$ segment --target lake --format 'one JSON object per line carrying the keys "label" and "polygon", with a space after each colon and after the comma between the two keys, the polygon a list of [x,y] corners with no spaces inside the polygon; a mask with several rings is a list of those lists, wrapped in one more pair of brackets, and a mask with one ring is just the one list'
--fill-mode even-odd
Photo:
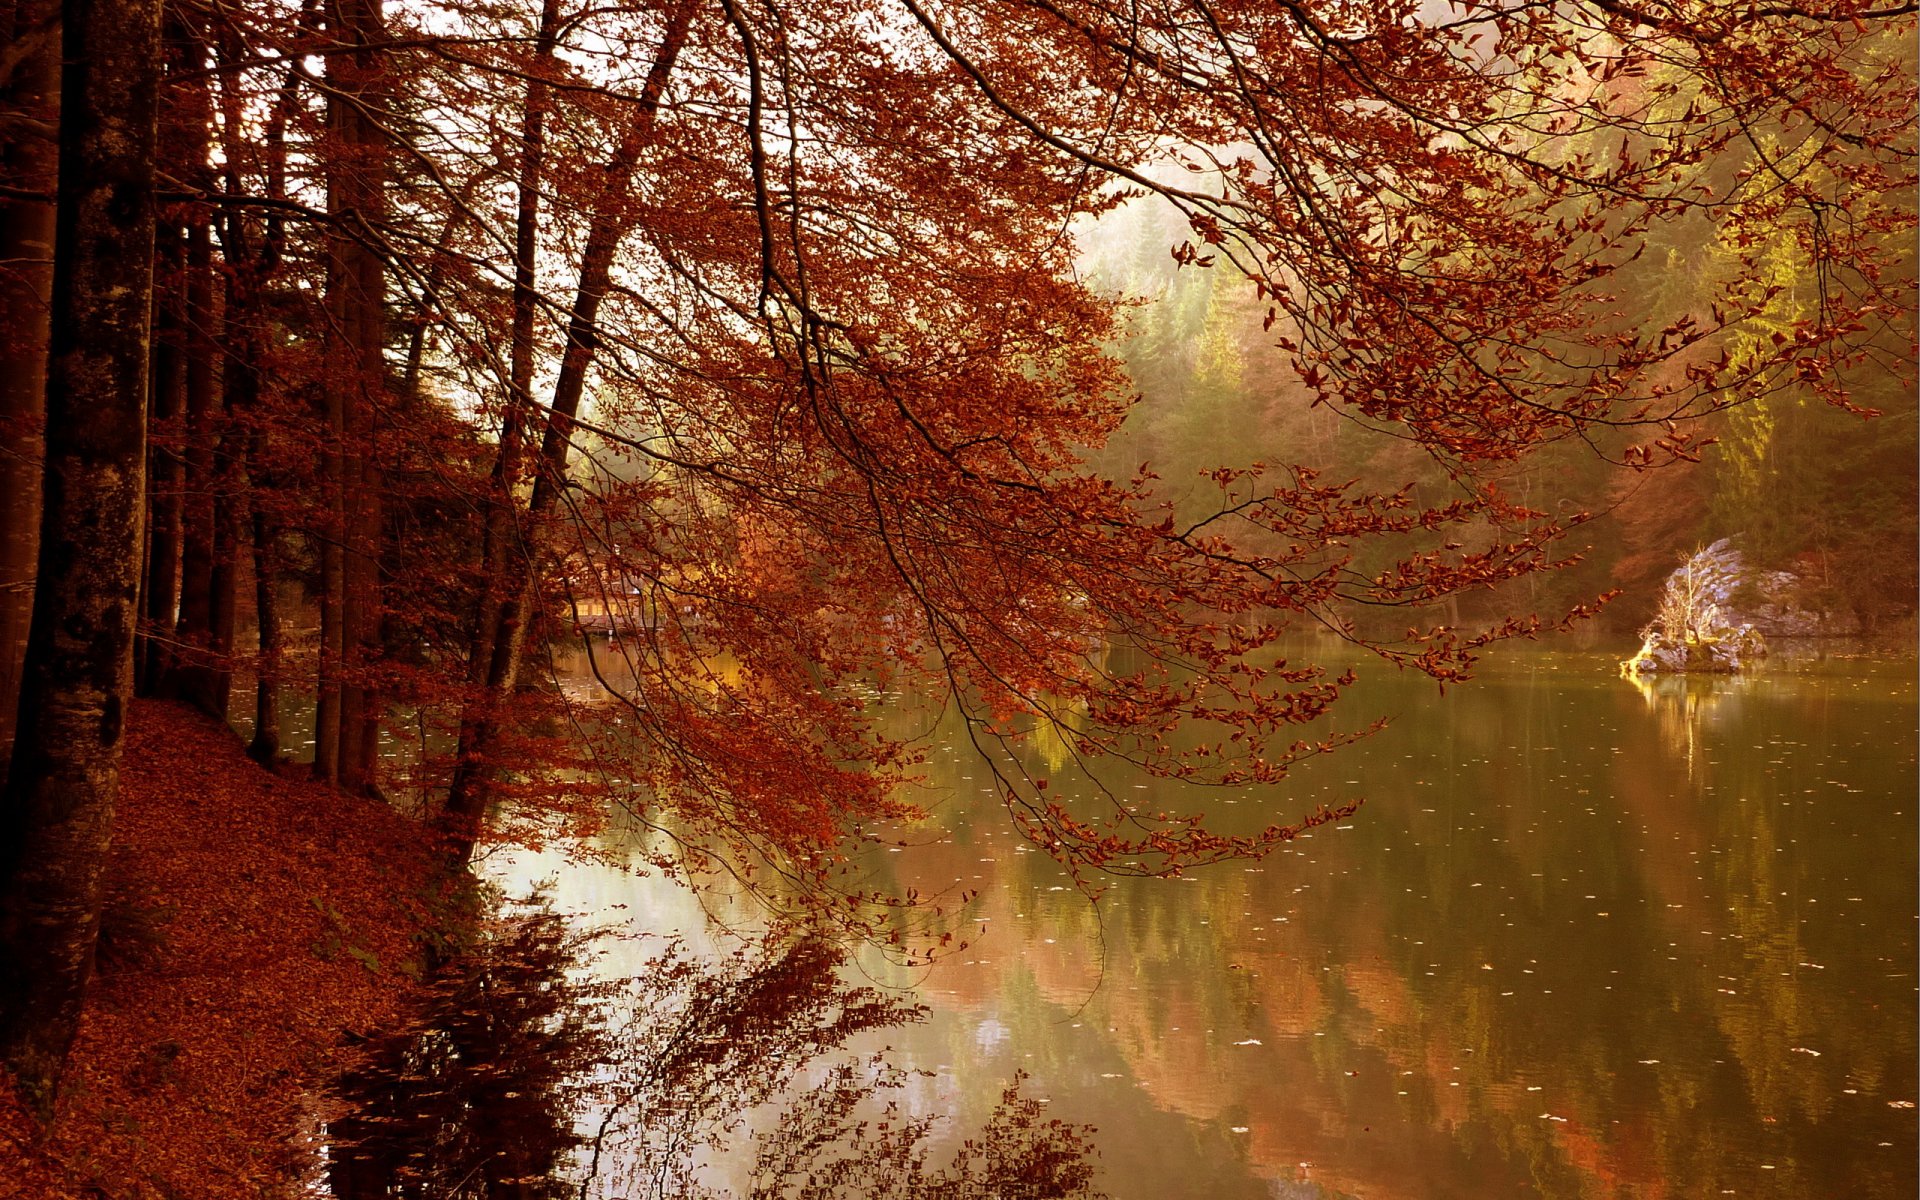
{"label": "lake", "polygon": [[[1916,1191],[1916,787],[1914,659],[1814,653],[1777,657],[1755,677],[1624,681],[1611,655],[1522,647],[1490,658],[1473,682],[1441,696],[1432,682],[1376,663],[1342,705],[1347,728],[1376,713],[1393,717],[1386,732],[1334,756],[1309,762],[1268,794],[1183,793],[1137,777],[1105,778],[1159,808],[1202,807],[1247,830],[1358,796],[1365,806],[1258,863],[1225,865],[1173,880],[1117,880],[1094,904],[1047,857],[1011,834],[975,751],[940,740],[927,767],[929,821],[871,861],[875,881],[927,894],[979,890],[958,926],[969,949],[911,972],[868,947],[849,977],[905,990],[930,1010],[922,1023],[863,1035],[850,1049],[924,1071],[903,1092],[908,1110],[952,1117],[949,1140],[979,1126],[1018,1070],[1051,1117],[1094,1126],[1100,1188],[1116,1198],[1205,1197],[1912,1197]],[[742,902],[544,853],[500,856],[489,869],[514,889],[548,876],[560,908],[718,950],[727,944],[706,913],[743,917]],[[709,1163],[709,1182],[739,1184],[750,1156],[744,1149]],[[613,950],[601,970],[642,970],[644,944]],[[910,698],[876,698],[904,728],[920,719]]]}

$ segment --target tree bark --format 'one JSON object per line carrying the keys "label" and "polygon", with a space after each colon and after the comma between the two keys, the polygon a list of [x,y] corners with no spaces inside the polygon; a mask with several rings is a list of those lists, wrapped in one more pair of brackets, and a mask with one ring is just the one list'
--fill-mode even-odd
{"label": "tree bark", "polygon": [[18,0],[2,8],[7,44],[20,45],[33,38],[28,54],[0,92],[0,109],[47,122],[45,133],[21,131],[0,146],[0,175],[21,191],[0,200],[0,780],[4,780],[13,744],[21,673],[31,613],[40,521],[43,409],[47,367],[48,306],[52,280],[57,149],[52,126],[57,119],[60,57],[54,5],[50,0]]}
{"label": "tree bark", "polygon": [[125,711],[129,700],[139,578],[154,224],[153,199],[159,17],[159,0],[68,0],[64,7],[59,178],[47,404],[47,443],[39,573],[21,691],[20,736],[0,810],[0,1051],[38,1111],[49,1117],[90,974],[115,803]]}
{"label": "tree bark", "polygon": [[343,567],[341,543],[343,535],[338,518],[343,480],[340,448],[344,422],[344,400],[340,390],[330,379],[325,388],[326,442],[321,453],[321,483],[326,516],[319,524],[319,643],[312,773],[315,779],[331,783],[337,776],[340,733]]}
{"label": "tree bark", "polygon": [[[240,460],[234,464],[236,496],[244,497],[244,521],[252,562],[257,633],[253,733],[246,753],[264,766],[277,761],[281,748],[279,691],[284,639],[279,609],[279,522],[264,499],[273,482],[267,477],[267,435],[260,411],[260,357],[267,344],[262,326],[267,317],[260,296],[264,276],[274,265],[274,251],[266,250],[257,260],[248,250],[248,240],[238,228],[222,241],[233,275],[224,329],[226,352],[225,391],[235,422],[228,435]],[[227,644],[231,645],[232,604],[225,613]],[[245,218],[232,213],[227,220],[237,227]]]}
{"label": "tree bark", "polygon": [[381,651],[379,564],[382,544],[383,507],[380,501],[381,477],[371,449],[374,432],[370,403],[362,406],[365,416],[349,439],[359,457],[351,476],[353,488],[343,586],[346,605],[343,633],[347,678],[343,693],[340,763],[337,776],[340,787],[360,794],[374,791],[382,700],[368,676]]}
{"label": "tree bark", "polygon": [[[329,280],[332,291],[327,416],[338,446],[325,463],[333,484],[335,537],[323,561],[323,665],[330,654],[337,666],[329,693],[335,700],[324,743],[316,732],[316,773],[357,792],[370,786],[366,723],[378,720],[377,705],[368,703],[366,669],[377,655],[380,596],[378,566],[382,519],[375,445],[378,399],[385,390],[385,265],[374,243],[385,212],[386,136],[376,117],[385,105],[382,56],[376,47],[381,35],[381,0],[336,0],[328,12],[332,40],[353,50],[330,57],[330,131],[334,142],[329,172],[329,209],[345,231],[332,239]],[[322,755],[331,756],[325,771],[320,765]]]}
{"label": "tree bark", "polygon": [[232,654],[237,613],[238,557],[243,539],[239,523],[243,520],[239,499],[241,456],[234,446],[222,388],[221,445],[217,454],[214,507],[215,529],[213,567],[211,575],[209,620],[203,662],[197,671],[190,699],[203,710],[224,724],[229,714],[232,678]]}

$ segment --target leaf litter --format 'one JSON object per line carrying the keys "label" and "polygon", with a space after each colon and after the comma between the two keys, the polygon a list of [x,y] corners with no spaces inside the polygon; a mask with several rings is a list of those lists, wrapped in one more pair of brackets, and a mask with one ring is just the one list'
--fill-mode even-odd
{"label": "leaf litter", "polygon": [[310,1134],[325,1116],[315,1096],[369,1035],[404,1018],[424,995],[410,975],[435,897],[435,867],[420,826],[378,802],[268,771],[248,760],[232,731],[180,704],[138,701],[130,711],[99,964],[68,1068],[56,1121],[44,1140],[9,1088],[0,1088],[0,1200],[153,1196],[248,1197],[287,1190],[311,1166]]}

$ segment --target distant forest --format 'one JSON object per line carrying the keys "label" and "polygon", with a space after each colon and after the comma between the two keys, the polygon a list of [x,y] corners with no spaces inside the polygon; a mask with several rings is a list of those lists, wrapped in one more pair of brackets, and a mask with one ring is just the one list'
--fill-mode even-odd
{"label": "distant forest", "polygon": [[[1855,415],[1830,406],[1803,381],[1783,377],[1764,398],[1703,417],[1700,432],[1714,440],[1699,458],[1643,470],[1622,462],[1630,436],[1602,430],[1562,440],[1490,473],[1515,502],[1559,517],[1587,510],[1595,519],[1572,533],[1564,550],[1583,552],[1579,563],[1457,598],[1461,620],[1481,619],[1520,606],[1550,614],[1616,589],[1620,592],[1596,620],[1603,635],[1626,638],[1651,616],[1663,578],[1700,546],[1731,536],[1759,569],[1789,571],[1801,580],[1800,605],[1864,636],[1898,637],[1910,630],[1916,608],[1920,497],[1914,379],[1890,372],[1850,375],[1854,403],[1873,415]],[[1296,463],[1382,491],[1411,482],[1421,503],[1433,503],[1459,486],[1417,441],[1372,427],[1352,410],[1315,404],[1264,323],[1265,304],[1231,272],[1180,267],[1167,250],[1181,240],[1186,224],[1171,210],[1140,201],[1102,221],[1089,240],[1088,268],[1096,284],[1139,300],[1118,351],[1142,399],[1099,460],[1118,479],[1149,464],[1162,494],[1204,505],[1213,497],[1206,473],[1220,466]],[[1733,270],[1733,256],[1705,221],[1664,227],[1614,281],[1622,315],[1637,326],[1660,326],[1705,307]],[[1772,269],[1781,287],[1754,338],[1788,330],[1811,312],[1816,281],[1797,277],[1784,251]]]}

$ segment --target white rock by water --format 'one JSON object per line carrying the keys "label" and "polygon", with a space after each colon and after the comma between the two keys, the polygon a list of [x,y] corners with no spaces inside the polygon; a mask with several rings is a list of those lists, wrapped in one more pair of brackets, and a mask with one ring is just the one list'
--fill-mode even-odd
{"label": "white rock by water", "polygon": [[1795,580],[1782,572],[1749,572],[1742,553],[1725,538],[1696,553],[1668,578],[1654,620],[1640,632],[1644,641],[1638,654],[1622,663],[1622,672],[1631,675],[1671,672],[1738,673],[1767,654],[1766,638],[1736,602],[1758,598],[1763,605],[1779,608]]}

